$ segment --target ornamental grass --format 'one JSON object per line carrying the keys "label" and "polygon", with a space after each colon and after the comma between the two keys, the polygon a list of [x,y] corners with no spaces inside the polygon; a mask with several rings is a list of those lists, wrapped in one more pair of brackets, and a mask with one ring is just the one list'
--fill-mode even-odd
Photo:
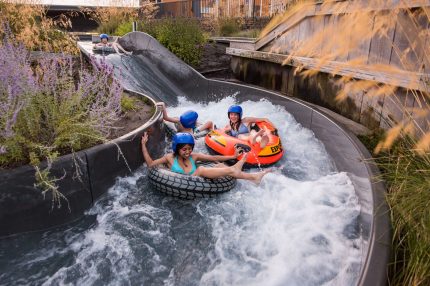
{"label": "ornamental grass", "polygon": [[392,245],[392,260],[388,268],[390,285],[430,285],[430,279],[430,162],[430,153],[418,153],[415,148],[417,141],[409,136],[403,136],[399,139],[388,149],[384,151],[379,151],[377,146],[384,142],[386,134],[380,132],[367,136],[360,136],[360,140],[366,145],[369,150],[373,150],[375,161],[381,172],[381,177],[376,179],[383,179],[386,183],[388,190],[386,198],[390,208],[390,213],[393,230]]}
{"label": "ornamental grass", "polygon": [[0,25],[0,38],[4,37],[6,33],[11,33],[15,36],[16,40],[23,44],[29,50],[36,51],[56,52],[60,52],[77,55],[79,52],[74,37],[64,32],[71,27],[70,15],[62,14],[55,18],[51,18],[47,17],[47,7],[39,4],[37,0],[11,1],[0,0],[0,23],[8,23],[7,29],[5,25]]}

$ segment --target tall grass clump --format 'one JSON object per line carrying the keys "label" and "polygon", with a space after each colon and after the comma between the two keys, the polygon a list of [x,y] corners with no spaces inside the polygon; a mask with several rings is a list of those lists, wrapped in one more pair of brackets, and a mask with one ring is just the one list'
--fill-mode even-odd
{"label": "tall grass clump", "polygon": [[389,275],[390,285],[430,285],[430,279],[430,162],[430,153],[417,152],[414,148],[418,142],[409,136],[403,136],[392,144],[391,148],[382,151],[381,147],[388,134],[376,133],[369,136],[361,136],[360,140],[372,151],[377,165],[381,171],[381,177],[386,183],[388,188],[387,201],[389,205],[393,230],[393,258],[389,268]]}
{"label": "tall grass clump", "polygon": [[132,32],[132,22],[123,22],[125,23],[121,23],[115,30],[113,34],[119,36],[123,36],[128,33],[131,32]]}
{"label": "tall grass clump", "polygon": [[[118,120],[121,110],[121,100],[122,88],[114,76],[113,68],[103,61],[92,59],[90,68],[75,70],[72,58],[64,55],[31,63],[29,59],[29,51],[21,44],[16,43],[10,35],[5,35],[0,47],[0,169],[6,169],[30,163],[35,167],[36,171],[37,186],[41,188],[43,192],[52,191],[54,199],[59,203],[61,196],[55,183],[55,178],[50,177],[49,169],[53,161],[60,155],[71,153],[94,145],[104,141],[112,130],[114,122]],[[43,160],[49,164],[46,169],[42,170],[39,165]]]}
{"label": "tall grass clump", "polygon": [[414,151],[415,141],[408,138],[404,138],[389,151],[378,156],[378,165],[383,171],[383,177],[388,184],[388,192],[387,197],[391,212],[391,217],[394,233],[393,237],[394,257],[390,270],[390,279],[391,285],[430,285],[430,164],[430,153],[418,154]]}
{"label": "tall grass clump", "polygon": [[[148,0],[141,1],[141,6],[137,8],[135,7],[127,7],[128,4],[125,0],[122,7],[98,7],[95,9],[82,9],[82,11],[98,23],[97,32],[120,36],[132,31],[132,22],[135,21],[150,20],[154,19],[155,15],[158,11],[158,7],[155,3]],[[121,4],[120,0],[117,4]]]}
{"label": "tall grass clump", "polygon": [[87,9],[83,11],[91,16],[90,17],[98,23],[97,32],[101,33],[114,34],[117,28],[121,25],[125,23],[130,23],[138,18],[138,9],[131,7],[97,7],[96,9],[92,10]]}
{"label": "tall grass clump", "polygon": [[203,45],[207,40],[202,29],[201,28],[198,21],[194,19],[180,18],[165,18],[161,20],[149,22],[142,25],[142,30],[147,33],[156,38],[159,42],[176,55],[187,63],[192,65],[196,65],[200,62],[203,50]]}
{"label": "tall grass clump", "polygon": [[219,35],[222,36],[232,36],[240,32],[241,31],[243,19],[241,18],[220,18],[219,20],[218,18],[218,23],[219,29],[218,27]]}
{"label": "tall grass clump", "polygon": [[66,15],[62,15],[54,19],[46,17],[47,10],[46,6],[38,5],[36,1],[23,1],[20,3],[14,3],[11,1],[0,0],[0,23],[8,23],[8,26],[0,25],[0,38],[4,37],[6,33],[12,33],[19,42],[23,43],[26,48],[33,51],[60,52],[71,54],[79,54],[75,39],[71,36],[64,32],[64,30],[71,27],[71,21]]}

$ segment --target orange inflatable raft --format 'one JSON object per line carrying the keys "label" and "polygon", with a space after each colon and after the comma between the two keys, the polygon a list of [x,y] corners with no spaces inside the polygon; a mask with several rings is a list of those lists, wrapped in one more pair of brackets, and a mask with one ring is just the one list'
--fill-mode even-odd
{"label": "orange inflatable raft", "polygon": [[265,148],[261,148],[258,142],[252,145],[249,141],[242,140],[229,135],[223,130],[213,130],[206,135],[205,140],[206,145],[215,153],[223,155],[234,155],[235,151],[235,147],[239,147],[243,148],[245,152],[249,152],[246,163],[249,165],[272,165],[281,159],[284,153],[282,147],[281,141],[278,135],[277,129],[272,125],[266,122],[257,122],[252,125],[251,128],[257,131],[265,127],[270,131],[269,142]]}

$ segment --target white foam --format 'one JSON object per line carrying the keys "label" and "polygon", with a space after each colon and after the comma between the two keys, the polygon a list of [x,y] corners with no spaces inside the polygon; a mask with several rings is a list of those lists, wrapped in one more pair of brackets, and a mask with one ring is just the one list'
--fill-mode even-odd
{"label": "white foam", "polygon": [[321,177],[315,181],[297,181],[278,174],[270,174],[266,176],[262,185],[258,188],[242,182],[235,195],[229,197],[229,203],[203,202],[204,206],[200,206],[202,215],[207,213],[213,226],[214,235],[217,239],[210,271],[202,277],[201,284],[233,285],[319,285],[343,275],[349,275],[342,268],[350,268],[360,261],[359,239],[352,240],[345,237],[343,229],[355,219],[359,211],[359,207],[351,182],[345,172]]}
{"label": "white foam", "polygon": [[[202,277],[201,284],[228,285],[309,285],[322,284],[329,281],[354,281],[357,267],[360,263],[360,239],[350,239],[345,236],[345,227],[354,222],[359,213],[359,204],[352,184],[346,173],[336,173],[334,165],[324,148],[311,131],[302,127],[282,106],[276,106],[264,99],[257,102],[246,101],[241,104],[245,116],[269,118],[277,127],[286,153],[280,163],[286,165],[282,173],[268,174],[259,188],[241,180],[238,188],[221,203],[217,201],[202,201],[199,205],[201,215],[207,217],[213,228],[213,234],[216,239],[215,249],[211,255],[212,261],[211,270]],[[224,127],[228,122],[227,111],[229,106],[236,103],[234,97],[228,97],[218,102],[205,105],[193,103],[180,98],[178,107],[167,109],[175,117],[192,108],[199,112],[199,121],[212,120],[218,126]],[[204,145],[198,144],[195,151],[203,151]]]}

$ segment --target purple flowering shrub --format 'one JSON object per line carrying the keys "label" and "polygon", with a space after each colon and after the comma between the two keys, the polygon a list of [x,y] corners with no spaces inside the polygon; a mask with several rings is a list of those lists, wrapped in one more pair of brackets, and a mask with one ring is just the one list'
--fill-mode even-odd
{"label": "purple flowering shrub", "polygon": [[112,129],[113,123],[119,119],[121,108],[121,102],[122,88],[118,81],[114,79],[114,69],[102,61],[91,60],[91,68],[77,70],[73,68],[73,58],[65,56],[44,59],[36,63],[29,63],[29,53],[22,45],[18,45],[9,37],[5,37],[0,47],[0,168],[8,168],[32,162],[35,166],[42,160],[53,160],[56,156],[69,153],[83,149],[104,141]]}
{"label": "purple flowering shrub", "polygon": [[34,89],[34,83],[33,74],[29,64],[28,64],[28,53],[22,45],[13,45],[11,40],[6,36],[0,49],[0,156],[2,157],[12,150],[19,153],[19,150],[14,150],[13,146],[6,147],[6,142],[14,136],[14,132],[13,128],[16,123],[18,115],[27,102],[28,92]]}

